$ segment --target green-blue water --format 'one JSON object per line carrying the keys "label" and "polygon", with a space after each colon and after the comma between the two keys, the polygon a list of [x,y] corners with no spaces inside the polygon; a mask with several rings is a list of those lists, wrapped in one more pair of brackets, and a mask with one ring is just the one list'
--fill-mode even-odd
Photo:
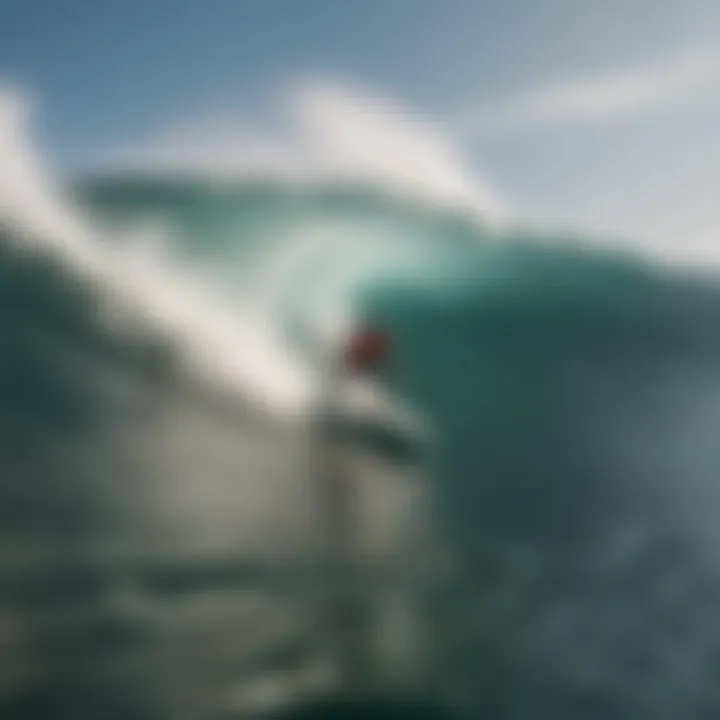
{"label": "green-blue water", "polygon": [[[269,182],[222,185],[193,181],[126,178],[93,181],[78,190],[82,204],[101,224],[132,230],[148,223],[161,229],[171,257],[199,272],[218,301],[240,310],[252,302],[266,304],[298,362],[313,364],[321,351],[323,319],[348,313],[389,331],[394,349],[382,382],[428,417],[438,437],[433,464],[434,507],[457,566],[431,601],[442,640],[435,655],[438,684],[494,718],[705,718],[720,713],[715,678],[720,639],[718,538],[720,395],[720,292],[710,282],[658,269],[637,259],[590,250],[583,242],[494,229],[474,219],[355,186],[293,188]],[[173,363],[151,336],[144,345],[125,345],[93,315],[94,302],[77,294],[72,278],[59,275],[37,258],[21,257],[5,235],[2,251],[3,334],[11,348],[0,371],[3,411],[28,423],[35,448],[56,447],[65,436],[80,455],[93,444],[99,416],[117,413],[117,400],[53,358],[55,342],[90,355],[113,355],[115,367],[133,362],[160,374]],[[17,489],[9,473],[3,488],[24,508],[45,509],[47,502]],[[28,462],[40,488],[51,479],[63,499],[62,478],[36,459]]]}

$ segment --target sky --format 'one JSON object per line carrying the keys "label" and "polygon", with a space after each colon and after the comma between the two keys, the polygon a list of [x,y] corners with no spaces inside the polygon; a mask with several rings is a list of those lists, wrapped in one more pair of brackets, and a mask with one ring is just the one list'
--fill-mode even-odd
{"label": "sky", "polygon": [[[274,131],[273,153],[289,155],[277,136],[288,136],[287,124],[306,124],[302,149],[318,146],[357,165],[364,157],[347,158],[355,135],[336,131],[338,124],[357,128],[380,148],[372,172],[433,176],[447,192],[471,193],[520,215],[659,244],[689,245],[702,253],[720,239],[720,208],[716,200],[720,177],[720,2],[713,0],[261,0],[0,0],[0,81],[30,98],[38,139],[51,164],[61,172],[73,172],[108,158],[164,148],[177,152],[197,145],[221,155],[239,143],[267,158],[267,129]],[[397,121],[392,134],[367,111],[372,106],[388,109]]]}

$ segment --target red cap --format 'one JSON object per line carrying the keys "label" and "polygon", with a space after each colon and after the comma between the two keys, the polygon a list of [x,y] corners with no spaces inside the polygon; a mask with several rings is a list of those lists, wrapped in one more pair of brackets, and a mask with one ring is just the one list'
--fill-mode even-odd
{"label": "red cap", "polygon": [[352,333],[345,347],[345,361],[350,370],[357,372],[371,372],[380,368],[387,359],[389,354],[389,339],[386,333],[376,329],[363,329]]}

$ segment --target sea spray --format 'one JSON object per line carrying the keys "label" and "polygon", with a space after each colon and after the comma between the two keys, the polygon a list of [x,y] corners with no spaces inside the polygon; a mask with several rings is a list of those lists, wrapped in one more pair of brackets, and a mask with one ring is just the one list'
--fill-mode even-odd
{"label": "sea spray", "polygon": [[[26,147],[11,164],[22,182],[9,178],[0,264],[5,270],[3,403],[8,410],[5,490],[20,528],[53,528],[51,550],[90,499],[91,534],[119,522],[125,494],[130,510],[152,489],[145,527],[167,529],[171,545],[222,529],[217,545],[242,535],[254,549],[280,537],[250,522],[255,508],[271,508],[281,526],[299,501],[262,482],[250,492],[235,483],[249,457],[237,431],[244,413],[218,413],[253,393],[265,399],[263,418],[298,385],[300,401],[327,344],[347,318],[365,320],[391,333],[394,353],[381,381],[427,416],[438,438],[433,480],[434,510],[451,551],[450,573],[435,594],[435,685],[479,711],[510,718],[698,718],[718,713],[715,673],[720,636],[717,608],[716,518],[719,508],[713,435],[720,404],[717,377],[719,296],[714,284],[638,260],[590,250],[591,239],[513,234],[431,200],[407,199],[368,184],[321,182],[291,186],[286,182],[111,177],[75,187],[76,208],[58,201],[49,215],[44,185],[25,172]],[[264,615],[267,598],[220,603],[212,592],[201,607],[174,600],[143,626],[143,633],[166,629],[179,667],[150,684],[159,696],[198,670],[190,641],[220,635],[233,645],[208,643],[204,693],[188,682],[193,704],[213,687],[211,668],[232,685],[253,674],[251,659],[233,654],[241,646],[223,624],[240,606],[249,613],[234,628],[253,649],[276,640],[250,632],[281,616],[299,645],[310,646],[299,598]],[[148,588],[184,587],[178,565],[136,560],[133,567],[147,569]],[[250,434],[270,477],[286,472],[285,438],[264,445]],[[161,234],[160,252],[138,253],[134,244],[149,225]],[[222,403],[207,403],[221,366],[227,371]],[[246,512],[240,535],[232,535],[236,504]],[[108,321],[107,307],[122,308],[120,326]],[[222,505],[225,523],[209,522]],[[275,438],[273,423],[259,435]]]}

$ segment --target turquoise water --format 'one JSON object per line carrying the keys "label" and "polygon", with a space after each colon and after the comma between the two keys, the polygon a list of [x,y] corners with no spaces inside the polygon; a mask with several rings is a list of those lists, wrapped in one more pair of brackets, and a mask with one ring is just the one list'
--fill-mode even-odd
{"label": "turquoise water", "polygon": [[[102,225],[132,233],[150,225],[159,233],[169,258],[201,275],[209,293],[227,308],[263,307],[296,362],[313,367],[327,353],[327,326],[346,317],[388,330],[394,349],[380,380],[429,419],[438,439],[433,467],[434,508],[455,560],[454,570],[435,591],[431,603],[439,637],[434,670],[439,687],[496,718],[702,718],[719,711],[714,678],[720,640],[716,519],[720,509],[716,431],[720,418],[719,336],[720,292],[708,281],[657,268],[648,261],[592,250],[584,238],[556,238],[494,228],[478,219],[356,186],[293,187],[270,182],[223,184],[177,179],[111,178],[89,182],[76,189],[83,208]],[[22,360],[7,360],[1,375],[3,404],[29,423],[37,446],[54,447],[65,432],[83,455],[101,414],[114,415],[120,402],[87,382],[88,376],[55,361],[50,338],[93,355],[113,356],[114,367],[141,366],[143,373],[164,375],[173,365],[173,352],[151,334],[129,345],[95,315],[95,300],[39,257],[17,259],[6,234],[0,269],[14,267],[2,289],[10,297],[1,316],[5,334],[22,353]],[[35,463],[38,488],[55,474],[46,464]],[[6,484],[28,508],[33,503]]]}

